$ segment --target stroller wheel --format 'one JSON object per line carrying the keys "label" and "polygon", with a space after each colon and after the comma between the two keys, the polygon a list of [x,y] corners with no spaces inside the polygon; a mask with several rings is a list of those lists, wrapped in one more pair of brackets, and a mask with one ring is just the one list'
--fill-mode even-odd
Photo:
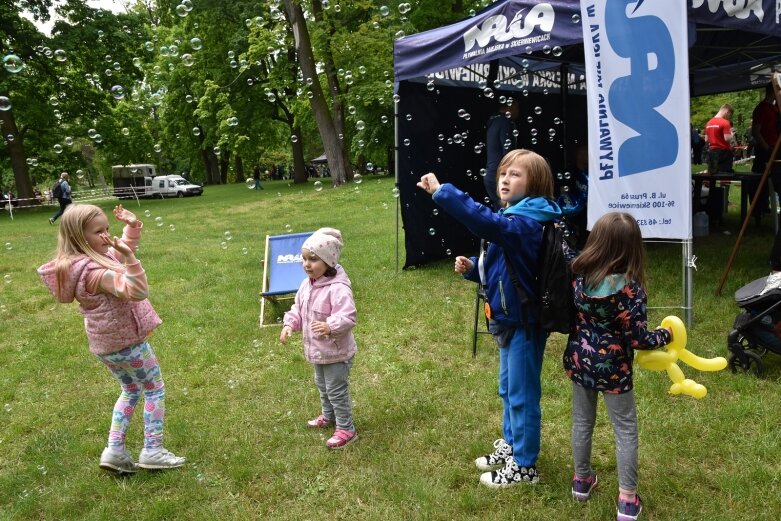
{"label": "stroller wheel", "polygon": [[756,376],[760,376],[763,370],[763,366],[760,355],[752,351],[744,350],[739,353],[733,353],[729,358],[729,365],[733,373],[736,373],[739,368],[744,372],[752,371]]}

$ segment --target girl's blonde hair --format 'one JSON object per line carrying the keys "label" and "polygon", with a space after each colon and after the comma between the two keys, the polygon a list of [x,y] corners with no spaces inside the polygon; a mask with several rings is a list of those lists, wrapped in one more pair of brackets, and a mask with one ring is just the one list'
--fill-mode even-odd
{"label": "girl's blonde hair", "polygon": [[613,274],[621,274],[643,286],[645,285],[645,272],[644,268],[645,252],[640,229],[634,217],[629,214],[621,212],[612,212],[604,215],[596,222],[581,253],[572,263],[572,272],[583,275],[587,286],[597,287],[606,276]]}
{"label": "girl's blonde hair", "polygon": [[87,243],[84,234],[84,228],[90,221],[99,216],[105,214],[101,208],[90,204],[70,204],[62,215],[59,230],[58,243],[55,267],[55,271],[59,288],[63,287],[67,279],[71,264],[78,256],[84,255],[96,262],[101,266],[114,271],[122,271],[122,266],[108,257],[98,252]]}
{"label": "girl's blonde hair", "polygon": [[516,149],[510,151],[503,157],[498,166],[496,171],[497,179],[497,193],[499,189],[499,176],[506,171],[513,162],[522,157],[522,163],[527,171],[526,197],[540,197],[553,198],[553,176],[548,162],[540,155],[532,151],[525,149]]}

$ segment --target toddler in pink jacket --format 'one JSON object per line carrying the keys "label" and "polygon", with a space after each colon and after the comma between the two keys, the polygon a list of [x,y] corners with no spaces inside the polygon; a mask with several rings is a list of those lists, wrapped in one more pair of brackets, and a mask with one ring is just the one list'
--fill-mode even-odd
{"label": "toddler in pink jacket", "polygon": [[349,375],[356,349],[356,345],[352,331],[356,321],[356,310],[349,278],[338,261],[343,242],[340,231],[332,228],[320,228],[302,244],[303,269],[308,276],[299,287],[292,308],[284,315],[284,324],[279,341],[284,344],[294,331],[302,331],[305,358],[314,365],[314,379],[319,391],[322,405],[322,414],[306,423],[312,428],[328,428],[335,425],[335,431],[325,444],[330,449],[341,449],[358,438],[352,416],[352,407],[349,391]]}
{"label": "toddler in pink jacket", "polygon": [[[109,234],[108,218],[100,207],[88,204],[72,204],[65,210],[60,224],[57,257],[37,269],[39,277],[60,303],[79,302],[79,310],[83,314],[89,349],[111,372],[122,390],[113,409],[108,443],[100,458],[100,468],[122,474],[135,473],[139,467],[149,469],[167,469],[183,466],[185,459],[163,448],[163,433],[165,410],[165,387],[157,358],[147,339],[161,321],[148,300],[148,284],[144,269],[135,255],[143,224],[133,213],[119,205],[113,211],[115,218],[125,225],[121,238]],[[132,415],[143,394],[144,445],[137,465],[126,449],[125,441]]]}

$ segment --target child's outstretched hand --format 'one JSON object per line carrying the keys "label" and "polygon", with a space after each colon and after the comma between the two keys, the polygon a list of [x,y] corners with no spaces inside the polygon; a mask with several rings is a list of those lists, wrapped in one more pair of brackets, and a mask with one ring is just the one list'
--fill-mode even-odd
{"label": "child's outstretched hand", "polygon": [[455,264],[454,268],[456,273],[463,274],[469,271],[473,268],[474,263],[468,258],[461,256],[457,256],[455,260]]}
{"label": "child's outstretched hand", "polygon": [[292,328],[289,326],[284,326],[282,329],[279,339],[280,343],[285,344],[286,344],[288,338],[291,336],[292,332]]}
{"label": "child's outstretched hand", "polygon": [[138,223],[138,220],[133,212],[123,208],[121,203],[114,208],[113,213],[116,219],[132,227],[136,227]]}
{"label": "child's outstretched hand", "polygon": [[122,255],[126,258],[134,256],[133,250],[124,242],[119,238],[115,236],[111,237],[108,233],[103,233],[101,237],[104,243],[111,247]]}
{"label": "child's outstretched hand", "polygon": [[420,181],[417,184],[417,186],[425,191],[430,195],[434,193],[440,186],[440,184],[435,174],[429,173],[421,177]]}

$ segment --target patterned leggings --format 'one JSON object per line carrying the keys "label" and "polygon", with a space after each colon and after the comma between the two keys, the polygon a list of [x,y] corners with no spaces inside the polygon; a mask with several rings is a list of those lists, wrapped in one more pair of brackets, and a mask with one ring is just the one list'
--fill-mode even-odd
{"label": "patterned leggings", "polygon": [[120,384],[121,392],[114,408],[108,442],[108,446],[120,452],[124,450],[127,431],[136,405],[142,392],[144,396],[144,449],[157,449],[162,447],[165,406],[165,394],[163,378],[157,359],[150,345],[145,341],[114,353],[97,356],[109,369]]}

